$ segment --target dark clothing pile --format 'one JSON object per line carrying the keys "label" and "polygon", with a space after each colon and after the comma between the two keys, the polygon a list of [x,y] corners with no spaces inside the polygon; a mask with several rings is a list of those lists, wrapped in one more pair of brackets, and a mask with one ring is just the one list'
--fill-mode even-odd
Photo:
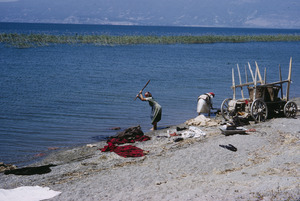
{"label": "dark clothing pile", "polygon": [[120,146],[116,146],[116,145],[128,143],[133,143],[137,141],[145,141],[150,140],[150,137],[144,135],[143,131],[142,131],[140,126],[135,126],[137,127],[131,127],[122,132],[119,133],[115,136],[110,138],[107,142],[108,145],[101,149],[102,152],[108,152],[106,151],[114,152],[119,155],[123,157],[139,157],[144,156],[144,150],[141,149],[137,147],[130,145]]}

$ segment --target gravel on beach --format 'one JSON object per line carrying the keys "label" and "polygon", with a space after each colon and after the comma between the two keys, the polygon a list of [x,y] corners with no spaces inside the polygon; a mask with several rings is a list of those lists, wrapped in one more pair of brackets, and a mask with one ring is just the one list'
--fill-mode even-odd
{"label": "gravel on beach", "polygon": [[[243,127],[253,130],[244,134],[239,134],[226,136],[221,133],[219,126],[205,127],[198,127],[207,134],[197,138],[189,138],[175,142],[178,136],[168,137],[167,130],[174,130],[178,127],[189,127],[184,124],[173,126],[168,128],[146,133],[152,140],[131,144],[149,152],[146,156],[134,158],[127,158],[121,157],[113,152],[102,152],[98,149],[105,147],[106,142],[99,142],[94,145],[56,151],[34,166],[42,165],[55,164],[51,172],[46,174],[25,176],[17,175],[6,175],[0,172],[0,189],[10,189],[22,186],[37,186],[48,187],[53,190],[62,192],[61,194],[49,200],[57,201],[78,200],[205,200],[300,200],[300,118],[298,114],[294,119],[283,118],[274,118],[262,123],[252,124]],[[233,145],[238,151],[231,151],[219,145]]]}

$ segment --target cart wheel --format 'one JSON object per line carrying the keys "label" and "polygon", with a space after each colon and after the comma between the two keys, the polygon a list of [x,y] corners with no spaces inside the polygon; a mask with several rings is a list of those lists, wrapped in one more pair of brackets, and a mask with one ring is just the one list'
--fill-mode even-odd
{"label": "cart wheel", "polygon": [[284,109],[284,115],[289,118],[294,118],[296,116],[297,112],[297,105],[296,103],[292,101],[289,101],[285,104]]}
{"label": "cart wheel", "polygon": [[251,106],[251,115],[257,123],[258,122],[265,121],[267,119],[268,111],[267,106],[265,102],[259,99],[258,99],[254,101]]}
{"label": "cart wheel", "polygon": [[228,98],[224,100],[221,105],[221,113],[224,119],[228,121],[231,119],[230,113],[229,111],[229,107],[228,109],[229,105],[229,101],[233,100],[230,98]]}

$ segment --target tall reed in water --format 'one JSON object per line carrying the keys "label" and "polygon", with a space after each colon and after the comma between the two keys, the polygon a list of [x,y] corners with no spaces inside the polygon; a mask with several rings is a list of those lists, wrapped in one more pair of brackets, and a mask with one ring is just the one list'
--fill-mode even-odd
{"label": "tall reed in water", "polygon": [[300,35],[234,35],[230,36],[214,35],[188,36],[120,36],[98,35],[58,35],[36,34],[28,34],[6,33],[0,33],[0,43],[4,43],[10,46],[21,48],[25,48],[42,46],[46,46],[50,44],[83,44],[106,45],[125,45],[148,44],[193,44],[216,43],[231,43],[254,42],[268,42],[291,41],[300,41]]}

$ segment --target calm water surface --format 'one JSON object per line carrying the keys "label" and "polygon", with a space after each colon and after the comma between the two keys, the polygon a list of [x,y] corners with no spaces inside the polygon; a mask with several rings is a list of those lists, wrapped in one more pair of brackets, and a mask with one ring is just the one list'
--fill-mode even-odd
{"label": "calm water surface", "polygon": [[[227,43],[187,45],[138,45],[116,46],[72,45],[53,45],[44,47],[25,49],[7,48],[4,44],[0,44],[0,85],[1,89],[0,100],[0,162],[11,163],[23,165],[36,159],[35,155],[41,153],[48,153],[48,147],[67,147],[85,143],[90,143],[116,133],[108,129],[112,127],[119,127],[123,129],[140,124],[145,132],[151,128],[150,119],[150,108],[147,103],[134,99],[137,93],[150,78],[151,82],[145,90],[151,91],[154,97],[163,106],[163,116],[159,126],[163,127],[180,123],[196,116],[196,104],[198,95],[211,91],[215,93],[214,106],[219,108],[221,103],[225,98],[232,97],[231,82],[231,70],[238,63],[243,74],[245,65],[249,62],[253,67],[256,60],[261,69],[267,68],[267,82],[278,81],[278,64],[282,69],[283,79],[287,79],[289,59],[293,56],[293,67],[291,91],[291,97],[300,97],[300,91],[300,42],[270,42],[268,43],[241,43],[237,44]],[[185,34],[214,33],[214,34],[247,33],[249,29],[184,28],[172,27],[137,27],[115,26],[96,26],[66,25],[36,25],[18,24],[14,26],[0,23],[0,31],[31,32],[47,32],[60,34],[65,31],[72,34],[79,32],[85,33],[102,32],[117,34],[166,34],[171,33],[175,35]],[[300,30],[269,30],[253,29],[250,33],[296,33]]]}

